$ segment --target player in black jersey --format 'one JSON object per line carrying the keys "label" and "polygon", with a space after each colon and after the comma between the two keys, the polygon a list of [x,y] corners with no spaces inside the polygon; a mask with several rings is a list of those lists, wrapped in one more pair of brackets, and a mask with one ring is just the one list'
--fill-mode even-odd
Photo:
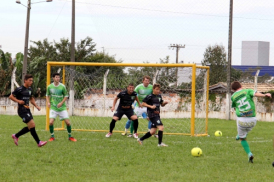
{"label": "player in black jersey", "polygon": [[33,82],[33,78],[31,74],[26,74],[24,78],[24,85],[21,86],[15,89],[9,97],[13,101],[18,103],[18,114],[23,120],[23,122],[27,124],[27,127],[25,127],[20,131],[17,133],[12,135],[15,144],[18,145],[18,138],[22,135],[26,134],[30,131],[31,134],[37,143],[38,147],[40,147],[44,146],[47,142],[48,141],[40,141],[35,129],[35,125],[32,114],[31,114],[29,106],[29,102],[33,105],[40,111],[41,109],[40,107],[36,105],[35,100],[33,96],[31,86]]}
{"label": "player in black jersey", "polygon": [[143,140],[144,140],[154,135],[158,127],[158,146],[166,146],[164,147],[168,146],[162,142],[163,134],[164,127],[162,122],[160,118],[160,106],[164,106],[169,102],[164,102],[161,95],[160,94],[160,85],[158,84],[154,84],[153,87],[153,93],[149,95],[146,96],[143,100],[142,106],[147,107],[147,111],[148,115],[149,118],[152,123],[151,126],[151,130],[144,135],[144,136],[137,140],[141,145],[143,144]]}
{"label": "player in black jersey", "polygon": [[132,107],[132,103],[136,100],[140,106],[139,98],[138,100],[137,94],[134,90],[134,86],[133,84],[129,84],[127,88],[127,90],[120,92],[115,99],[114,99],[112,108],[111,109],[112,113],[115,109],[115,106],[119,98],[120,100],[120,102],[117,109],[114,114],[112,120],[110,124],[110,129],[108,134],[106,134],[106,137],[110,137],[115,126],[116,121],[121,119],[124,114],[128,117],[128,119],[133,121],[134,131],[134,137],[138,138],[137,130],[138,128],[138,119],[136,115],[135,115]]}

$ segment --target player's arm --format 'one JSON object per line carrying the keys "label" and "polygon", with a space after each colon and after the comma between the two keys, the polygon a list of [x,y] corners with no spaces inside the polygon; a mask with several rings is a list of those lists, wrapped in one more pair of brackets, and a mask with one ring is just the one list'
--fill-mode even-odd
{"label": "player's arm", "polygon": [[116,97],[115,98],[113,102],[113,105],[111,109],[112,113],[113,111],[114,109],[115,111],[115,106],[117,102],[117,100],[120,98]]}
{"label": "player's arm", "polygon": [[46,101],[49,108],[51,107],[50,100],[50,96],[46,96]]}
{"label": "player's arm", "polygon": [[169,103],[166,101],[162,103],[161,104],[162,108],[163,107],[167,104]]}
{"label": "player's arm", "polygon": [[145,102],[142,102],[142,106],[145,107],[152,108],[150,109],[155,109],[157,107],[154,105],[150,105]]}
{"label": "player's arm", "polygon": [[31,104],[35,106],[40,112],[41,108],[38,106],[37,105],[33,96],[31,96],[30,100]]}
{"label": "player's arm", "polygon": [[57,107],[60,108],[67,99],[68,97],[66,95],[60,103],[58,103]]}
{"label": "player's arm", "polygon": [[9,99],[10,99],[15,102],[16,102],[21,105],[25,104],[26,103],[22,100],[18,100],[12,93],[9,97]]}
{"label": "player's arm", "polygon": [[140,107],[142,108],[142,105],[139,100],[137,96],[136,95],[135,99]]}
{"label": "player's arm", "polygon": [[253,95],[256,97],[267,97],[271,98],[272,97],[270,93],[263,94],[259,92],[257,92]]}

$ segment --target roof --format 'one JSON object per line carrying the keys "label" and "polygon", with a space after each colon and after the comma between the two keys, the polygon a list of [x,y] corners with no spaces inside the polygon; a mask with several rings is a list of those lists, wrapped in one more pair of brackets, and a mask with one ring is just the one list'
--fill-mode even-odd
{"label": "roof", "polygon": [[262,75],[269,74],[270,76],[274,76],[274,66],[258,66],[260,65],[256,66],[242,65],[232,65],[232,68],[239,70],[241,70],[245,72],[246,70],[247,72],[249,68],[250,69],[254,70],[254,72],[252,72],[253,77],[255,75],[257,70],[259,69],[260,71],[259,76],[264,76]]}
{"label": "roof", "polygon": [[[221,93],[227,92],[227,83],[221,82],[218,83],[210,86],[209,85],[209,90],[210,92]],[[257,89],[255,89],[259,92],[267,92],[271,90],[274,90],[274,84],[264,83],[258,83],[257,85]],[[241,83],[243,88],[246,89],[254,89],[254,83]]]}

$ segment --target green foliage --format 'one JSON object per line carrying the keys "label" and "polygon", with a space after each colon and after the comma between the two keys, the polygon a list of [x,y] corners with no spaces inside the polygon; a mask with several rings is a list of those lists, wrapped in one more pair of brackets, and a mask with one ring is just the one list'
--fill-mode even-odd
{"label": "green foliage", "polygon": [[[248,141],[252,152],[255,156],[253,164],[248,163],[247,155],[238,141],[234,141],[237,130],[235,122],[231,120],[209,119],[209,133],[210,137],[195,137],[175,135],[164,135],[163,141],[170,146],[166,147],[157,147],[158,140],[152,137],[144,141],[143,146],[140,146],[135,139],[124,137],[119,133],[115,133],[109,138],[105,138],[106,133],[98,132],[81,132],[73,131],[72,134],[78,141],[74,143],[67,140],[67,131],[55,131],[56,140],[47,144],[43,148],[38,148],[31,135],[27,134],[19,138],[19,146],[15,146],[11,137],[11,133],[14,133],[26,125],[16,116],[9,116],[1,115],[0,128],[1,128],[0,153],[2,158],[0,161],[0,181],[96,181],[100,182],[103,181],[140,181],[220,181],[224,182],[237,181],[273,181],[273,168],[271,164],[273,160],[272,147],[272,133],[268,131],[274,131],[274,124],[267,122],[258,122],[254,128],[248,135]],[[34,116],[38,135],[43,140],[47,140],[50,136],[49,131],[45,131],[45,116]],[[191,148],[198,147],[202,149],[203,153],[201,157],[195,157],[191,156]],[[215,137],[214,134],[216,130],[222,131],[223,137]],[[117,127],[123,128],[125,123],[120,121],[116,123]],[[169,121],[167,119],[163,119],[164,123]],[[155,171],[162,171],[156,174]]]}
{"label": "green foliage", "polygon": [[0,48],[0,65],[1,63],[0,70],[0,96],[7,95],[9,95],[11,91],[10,89],[11,87],[11,79],[12,73],[14,66],[12,62],[11,54],[7,52],[5,54]]}

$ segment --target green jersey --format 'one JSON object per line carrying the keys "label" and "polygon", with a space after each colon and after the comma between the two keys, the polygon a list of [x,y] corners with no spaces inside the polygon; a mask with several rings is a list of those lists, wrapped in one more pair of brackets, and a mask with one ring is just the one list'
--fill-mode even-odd
{"label": "green jersey", "polygon": [[237,117],[255,117],[256,115],[255,105],[253,99],[253,97],[255,93],[255,91],[251,89],[243,89],[236,92],[231,96],[232,106],[233,107],[236,109],[236,113]]}
{"label": "green jersey", "polygon": [[51,106],[50,110],[51,109],[58,112],[61,111],[68,109],[66,107],[65,101],[62,106],[58,108],[57,105],[65,98],[63,97],[68,97],[68,93],[64,85],[61,83],[60,82],[58,86],[53,85],[55,84],[53,83],[47,87],[47,89],[46,96],[50,97],[50,102]]}
{"label": "green jersey", "polygon": [[[135,89],[135,91],[138,95],[137,96],[140,102],[141,103],[146,96],[152,93],[153,89],[153,87],[150,83],[146,88],[143,84],[139,84]],[[139,107],[138,103],[136,101],[136,106]]]}

